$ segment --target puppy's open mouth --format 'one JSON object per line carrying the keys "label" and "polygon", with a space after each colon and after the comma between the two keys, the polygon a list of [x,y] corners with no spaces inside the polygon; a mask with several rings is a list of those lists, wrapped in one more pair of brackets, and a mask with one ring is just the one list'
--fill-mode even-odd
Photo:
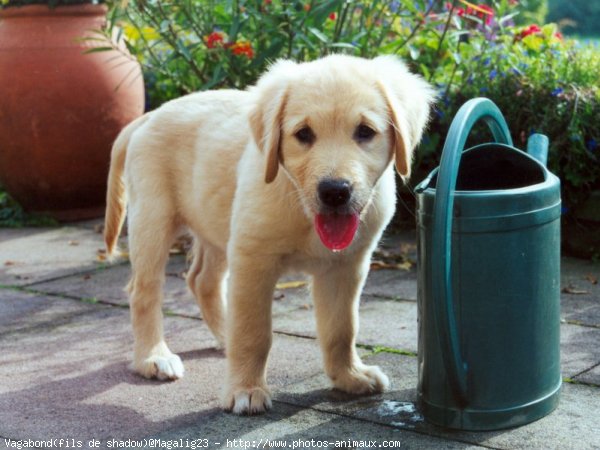
{"label": "puppy's open mouth", "polygon": [[359,213],[345,214],[332,213],[330,214],[317,214],[315,217],[315,228],[323,244],[332,251],[340,251],[348,247],[352,242],[358,228],[359,222]]}

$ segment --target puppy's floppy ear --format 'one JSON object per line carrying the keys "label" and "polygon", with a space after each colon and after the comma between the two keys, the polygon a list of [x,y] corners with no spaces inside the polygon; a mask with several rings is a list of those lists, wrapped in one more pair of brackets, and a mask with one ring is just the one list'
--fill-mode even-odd
{"label": "puppy's floppy ear", "polygon": [[420,141],[429,118],[431,105],[435,99],[433,88],[420,76],[410,73],[404,63],[394,56],[382,56],[375,58],[372,62],[376,70],[378,81],[378,86],[386,102],[390,116],[390,120],[393,130],[393,143],[396,169],[400,175],[406,178],[410,176],[411,164],[413,151]]}
{"label": "puppy's floppy ear", "polygon": [[277,176],[281,155],[280,151],[282,122],[288,94],[288,87],[291,75],[298,64],[291,61],[280,60],[271,67],[259,80],[257,84],[252,90],[256,96],[257,102],[249,116],[249,121],[253,137],[257,146],[265,156],[266,165],[265,178],[265,183],[271,183]]}

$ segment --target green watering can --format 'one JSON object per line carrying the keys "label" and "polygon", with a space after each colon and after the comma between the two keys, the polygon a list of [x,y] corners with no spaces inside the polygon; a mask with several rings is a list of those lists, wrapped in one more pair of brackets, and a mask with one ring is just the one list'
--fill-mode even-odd
{"label": "green watering can", "polygon": [[[445,427],[468,430],[492,430],[518,426],[538,419],[548,414],[557,406],[561,387],[559,333],[560,315],[560,180],[546,169],[548,138],[540,134],[530,136],[526,153],[513,147],[508,127],[499,109],[489,99],[477,98],[464,104],[453,121],[444,147],[440,166],[416,187],[418,206],[418,307],[419,329],[418,355],[419,369],[418,402],[425,420]],[[495,142],[479,145],[462,152],[474,123],[483,120],[492,132]]]}

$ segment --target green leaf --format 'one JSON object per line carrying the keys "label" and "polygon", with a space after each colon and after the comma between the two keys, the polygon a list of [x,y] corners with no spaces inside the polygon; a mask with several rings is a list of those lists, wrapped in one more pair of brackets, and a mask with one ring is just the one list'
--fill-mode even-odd
{"label": "green leaf", "polygon": [[402,2],[402,6],[416,16],[420,13],[416,7],[415,5],[415,1],[413,0],[405,0]]}
{"label": "green leaf", "polygon": [[416,60],[419,58],[421,51],[420,53],[420,49],[415,46],[411,44],[409,44],[408,48],[411,59]]}
{"label": "green leaf", "polygon": [[264,62],[270,60],[277,58],[280,54],[286,43],[283,39],[275,39],[268,48],[260,52],[257,57],[253,60],[252,65],[254,67],[261,67]]}
{"label": "green leaf", "polygon": [[105,46],[103,47],[95,47],[84,51],[84,54],[88,54],[95,53],[110,51],[114,50],[114,48],[112,47]]}
{"label": "green leaf", "polygon": [[338,48],[344,48],[349,49],[356,50],[359,48],[358,47],[350,43],[341,42],[337,42],[329,45],[329,47]]}
{"label": "green leaf", "polygon": [[529,35],[524,37],[522,40],[526,47],[539,53],[544,43],[544,39],[539,36],[532,34]]}
{"label": "green leaf", "polygon": [[329,38],[323,33],[319,30],[313,27],[309,27],[308,30],[312,33],[322,42],[326,44],[329,44]]}
{"label": "green leaf", "polygon": [[314,26],[321,26],[325,21],[331,13],[337,11],[341,6],[344,0],[328,0],[316,4],[309,12],[309,16],[312,20],[311,21]]}
{"label": "green leaf", "polygon": [[186,60],[190,61],[192,60],[192,56],[187,47],[180,38],[177,41],[177,48],[181,54],[185,57]]}
{"label": "green leaf", "polygon": [[542,26],[542,34],[548,39],[552,38],[557,31],[557,25],[553,23],[552,23]]}

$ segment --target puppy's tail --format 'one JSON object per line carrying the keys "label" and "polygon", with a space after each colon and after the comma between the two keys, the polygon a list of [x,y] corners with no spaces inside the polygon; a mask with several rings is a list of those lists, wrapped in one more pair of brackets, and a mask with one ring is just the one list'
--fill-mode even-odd
{"label": "puppy's tail", "polygon": [[139,127],[147,121],[149,114],[145,114],[132,122],[123,129],[114,142],[111,153],[110,171],[108,176],[106,206],[104,237],[108,257],[113,256],[118,238],[125,219],[127,202],[126,188],[123,176],[127,150],[131,136]]}

